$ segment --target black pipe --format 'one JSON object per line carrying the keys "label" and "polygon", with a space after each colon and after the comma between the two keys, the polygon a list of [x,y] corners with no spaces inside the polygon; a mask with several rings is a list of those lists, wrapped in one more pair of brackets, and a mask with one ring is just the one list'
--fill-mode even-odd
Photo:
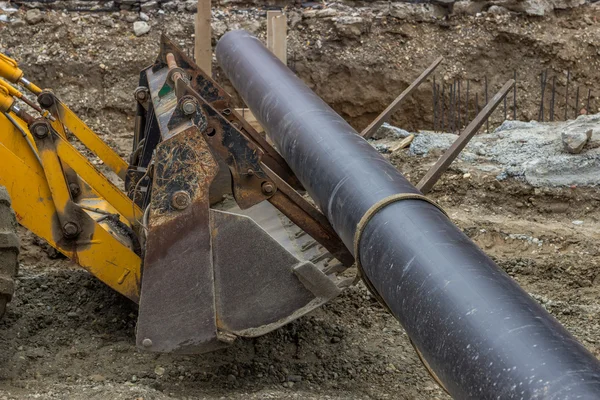
{"label": "black pipe", "polygon": [[[450,393],[457,399],[595,399],[600,398],[600,363],[553,318],[489,258],[434,205],[421,199],[405,199],[390,204],[375,212],[365,227],[357,247],[366,280],[370,282]],[[284,157],[352,253],[358,224],[367,211],[382,200],[398,194],[419,195],[418,190],[411,184],[347,123],[301,81],[254,37],[244,31],[232,31],[222,37],[216,48],[217,60],[238,92],[274,141]]]}

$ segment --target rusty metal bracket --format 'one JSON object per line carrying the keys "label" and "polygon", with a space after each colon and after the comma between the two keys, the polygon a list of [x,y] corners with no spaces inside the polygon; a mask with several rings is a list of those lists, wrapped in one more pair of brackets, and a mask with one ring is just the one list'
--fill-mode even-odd
{"label": "rusty metal bracket", "polygon": [[210,77],[203,72],[190,57],[164,35],[162,35],[161,39],[159,56],[152,67],[152,71],[157,71],[167,66],[167,55],[172,54],[178,69],[184,72],[186,76],[190,78],[189,83],[190,87],[209,104],[242,132],[255,144],[262,149],[264,153],[263,160],[267,165],[287,182],[291,186],[297,190],[304,189],[283,158],[267,141],[264,136],[257,132],[247,121],[234,111],[234,105],[232,97]]}
{"label": "rusty metal bracket", "polygon": [[[176,93],[180,100],[186,98],[196,98],[202,113],[208,121],[203,135],[210,147],[229,168],[232,178],[233,195],[240,208],[245,209],[265,200],[270,202],[293,222],[319,242],[347,268],[354,263],[354,259],[322,213],[302,197],[286,180],[270,168],[266,151],[261,147],[235,122],[231,120],[232,113],[227,109],[220,113],[200,95],[192,87],[185,79],[180,79],[175,82]],[[169,126],[177,125],[169,121]],[[172,118],[176,118],[175,112]]]}

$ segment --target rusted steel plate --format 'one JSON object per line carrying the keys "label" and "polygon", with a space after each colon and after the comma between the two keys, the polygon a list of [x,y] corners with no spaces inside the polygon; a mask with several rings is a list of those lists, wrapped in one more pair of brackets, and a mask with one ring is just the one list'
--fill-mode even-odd
{"label": "rusted steel plate", "polygon": [[217,164],[201,134],[196,128],[191,128],[161,143],[157,148],[149,223],[136,340],[139,347],[150,351],[189,353],[204,352],[224,345],[217,340],[214,301],[214,285],[209,224],[209,206],[208,189],[217,172]]}

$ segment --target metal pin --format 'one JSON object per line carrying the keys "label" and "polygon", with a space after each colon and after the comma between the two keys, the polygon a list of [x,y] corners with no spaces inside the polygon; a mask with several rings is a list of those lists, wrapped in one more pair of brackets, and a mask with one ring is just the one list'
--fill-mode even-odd
{"label": "metal pin", "polygon": [[586,113],[589,114],[590,114],[590,103],[591,93],[591,89],[588,89],[587,103],[586,108]]}
{"label": "metal pin", "polygon": [[503,101],[504,113],[504,120],[508,119],[507,118],[507,97],[505,96]]}
{"label": "metal pin", "polygon": [[456,99],[457,85],[456,80],[453,81],[452,98],[452,122],[451,131],[455,133],[456,127]]}
{"label": "metal pin", "polygon": [[449,127],[448,125],[449,132],[453,132],[454,108],[454,80],[453,82],[450,86],[449,101],[450,101],[449,108],[448,121]]}
{"label": "metal pin", "polygon": [[441,130],[445,132],[445,124],[444,115],[445,95],[445,84],[442,80],[442,84],[441,103],[440,101],[441,107],[441,112],[440,110],[441,116]]}
{"label": "metal pin", "polygon": [[475,97],[475,109],[476,115],[480,112],[479,105],[478,92],[476,92]]}
{"label": "metal pin", "polygon": [[462,127],[461,120],[461,82],[460,77],[457,82],[458,91],[457,94],[457,104],[458,102],[457,111],[457,131],[460,131]]}
{"label": "metal pin", "polygon": [[[485,77],[485,103],[487,106],[488,102],[488,83],[487,74]],[[489,115],[486,120],[486,132],[490,133],[489,132]]]}
{"label": "metal pin", "polygon": [[550,109],[550,121],[554,121],[555,111],[555,104],[556,84],[556,76],[553,76],[552,85],[552,91]]}
{"label": "metal pin", "polygon": [[514,71],[514,75],[513,79],[515,82],[513,89],[513,120],[517,121],[517,73],[515,69]]}
{"label": "metal pin", "polygon": [[539,120],[540,122],[544,122],[544,106],[545,90],[547,79],[547,75],[548,71],[546,68],[546,71],[542,71],[541,84],[541,99],[539,116]]}
{"label": "metal pin", "polygon": [[570,69],[568,69],[567,72],[567,78],[565,96],[565,110],[564,115],[565,115],[564,119],[566,122],[568,115],[568,93],[569,89],[570,73]]}
{"label": "metal pin", "polygon": [[464,120],[468,121],[470,120],[469,109],[469,96],[470,86],[470,82],[471,81],[467,80],[466,99],[466,119]]}
{"label": "metal pin", "polygon": [[436,83],[435,74],[433,77],[432,87],[433,105],[433,130],[435,133],[436,129],[437,107],[436,100],[437,100],[436,89]]}
{"label": "metal pin", "polygon": [[580,88],[578,85],[576,92],[575,112],[575,118],[577,118],[579,113],[579,96]]}

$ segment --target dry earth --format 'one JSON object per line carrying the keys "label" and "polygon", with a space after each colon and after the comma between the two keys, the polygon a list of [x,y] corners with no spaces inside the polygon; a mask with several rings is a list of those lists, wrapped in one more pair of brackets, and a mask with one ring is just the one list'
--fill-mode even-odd
{"label": "dry earth", "polygon": [[[136,307],[64,259],[50,258],[41,242],[23,229],[21,269],[16,296],[5,319],[0,322],[0,399],[27,398],[60,399],[158,399],[179,398],[232,399],[444,399],[448,397],[431,381],[397,322],[385,313],[363,286],[353,288],[323,308],[275,332],[257,339],[239,341],[230,349],[206,355],[189,357],[141,353],[134,348]],[[537,115],[537,72],[546,65],[561,73],[569,66],[576,80],[597,89],[599,27],[592,18],[590,25],[581,18],[598,12],[592,6],[543,19],[509,16],[460,17],[421,23],[375,18],[368,28],[356,35],[342,34],[331,19],[302,16],[290,32],[290,65],[324,98],[360,129],[440,53],[447,57],[444,76],[490,77],[491,84],[498,86],[518,67],[521,75],[520,117],[524,119]],[[600,213],[597,188],[535,188],[513,179],[500,180],[481,172],[465,177],[457,166],[447,173],[431,194],[448,212],[454,221],[512,276],[576,335],[596,356],[600,356],[600,274],[598,252]],[[188,14],[152,15],[150,35],[135,37],[131,31],[130,13],[94,14],[47,12],[39,24],[19,26],[0,25],[0,47],[19,58],[30,79],[52,88],[125,156],[128,152],[133,122],[132,94],[139,70],[151,62],[156,53],[159,32],[165,32],[189,49],[192,43],[192,16]],[[397,117],[395,122],[408,129],[431,126],[431,93],[424,87]],[[217,9],[217,19],[228,28],[245,25],[264,37],[263,11],[229,7]],[[406,150],[389,154],[391,161],[415,183],[440,154],[414,158]]]}

